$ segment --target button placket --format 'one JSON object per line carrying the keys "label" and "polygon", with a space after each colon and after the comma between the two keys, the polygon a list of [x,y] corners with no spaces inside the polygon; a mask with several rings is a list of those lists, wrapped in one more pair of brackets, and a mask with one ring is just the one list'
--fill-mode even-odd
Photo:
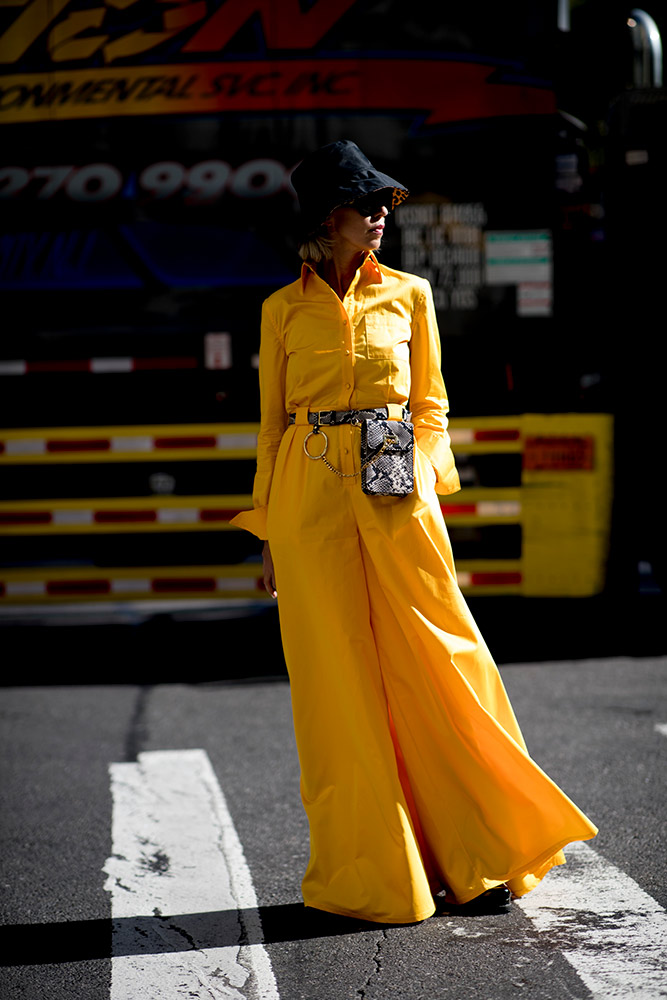
{"label": "button placket", "polygon": [[349,407],[351,394],[353,388],[354,380],[353,370],[354,360],[352,348],[352,323],[343,301],[341,307],[345,313],[343,321],[343,333],[341,363],[342,385],[345,401],[345,408]]}
{"label": "button placket", "polygon": [[[341,440],[341,456],[342,466],[347,476],[354,472],[354,457],[353,452],[354,436],[356,428],[349,424],[342,426],[343,434]],[[349,479],[349,483],[355,484],[355,480]]]}

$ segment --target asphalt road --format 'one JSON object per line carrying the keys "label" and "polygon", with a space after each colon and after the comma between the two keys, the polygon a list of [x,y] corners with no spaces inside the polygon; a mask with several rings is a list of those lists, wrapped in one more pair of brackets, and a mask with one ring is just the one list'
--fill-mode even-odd
{"label": "asphalt road", "polygon": [[[273,679],[169,684],[95,684],[95,653],[91,648],[89,677],[81,685],[15,686],[1,691],[2,829],[2,905],[0,991],[1,1000],[109,1000],[111,985],[111,909],[102,868],[112,851],[109,764],[136,760],[141,751],[202,748],[209,756],[247,859],[263,922],[265,942],[281,1000],[460,1000],[524,996],[544,1000],[583,1000],[596,995],[565,958],[566,938],[541,933],[517,903],[507,916],[471,918],[440,916],[414,926],[389,928],[318,918],[300,906],[299,884],[308,855],[307,823],[300,804],[298,770],[290,713],[288,685],[279,672]],[[592,846],[601,859],[616,866],[663,907],[667,907],[665,822],[667,810],[664,783],[667,737],[658,727],[667,724],[667,659],[653,657],[526,663],[503,666],[502,672],[533,756],[601,829]],[[173,1000],[164,993],[142,994],[124,1000]],[[601,961],[614,936],[595,939]],[[207,647],[209,657],[224,655],[224,627],[219,649]],[[211,996],[204,988],[188,994],[198,1000]],[[633,944],[624,949],[632,972]],[[647,996],[632,991],[632,975],[625,996]]]}

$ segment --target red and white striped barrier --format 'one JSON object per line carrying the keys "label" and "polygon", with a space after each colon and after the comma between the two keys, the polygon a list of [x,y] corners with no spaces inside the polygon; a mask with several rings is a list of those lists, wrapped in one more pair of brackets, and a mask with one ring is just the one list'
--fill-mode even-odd
{"label": "red and white striped barrier", "polygon": [[477,587],[519,587],[523,580],[522,572],[518,571],[477,571],[473,572],[461,571],[457,571],[457,578],[460,589],[471,590]]}
{"label": "red and white striped barrier", "polygon": [[140,508],[101,508],[27,509],[19,507],[0,507],[0,528],[50,526],[68,528],[104,525],[124,526],[131,525],[147,526],[151,524],[169,526],[227,523],[240,512],[249,508],[247,504],[243,506],[225,507],[202,507],[196,506]]}
{"label": "red and white striped barrier", "polygon": [[521,442],[521,429],[514,427],[499,428],[495,427],[482,428],[464,427],[450,427],[449,432],[452,445],[459,446],[474,444],[490,444],[506,442]]}
{"label": "red and white striped barrier", "polygon": [[9,455],[33,455],[40,454],[89,451],[96,452],[147,452],[178,449],[191,450],[200,449],[247,448],[256,446],[256,436],[252,434],[242,434],[226,435],[182,435],[169,437],[131,436],[73,438],[45,438],[17,439],[0,442],[0,452]]}
{"label": "red and white striped barrier", "polygon": [[[47,570],[40,576],[38,571],[33,571],[29,578],[10,579],[8,574],[4,579],[0,578],[0,600],[10,601],[99,598],[132,600],[152,597],[195,596],[217,596],[221,598],[236,594],[262,599],[268,598],[261,577],[252,574],[223,576],[207,571],[207,567],[197,567],[192,575],[151,575],[149,570],[144,571],[145,575],[123,576],[120,569],[113,576],[107,571],[82,571],[76,575],[50,577]],[[487,587],[517,589],[522,583],[523,577],[520,570],[498,570],[472,571],[458,570],[458,585],[468,592]]]}
{"label": "red and white striped barrier", "polygon": [[483,518],[510,518],[517,519],[521,517],[522,506],[521,502],[513,500],[502,501],[494,501],[490,500],[464,504],[458,503],[441,502],[441,507],[446,517],[469,516]]}
{"label": "red and white striped barrier", "polygon": [[84,359],[49,360],[33,361],[20,359],[0,361],[0,376],[15,376],[35,374],[84,373],[95,374],[128,373],[137,371],[160,370],[194,369],[200,365],[197,356],[172,356],[170,357],[100,357]]}
{"label": "red and white striped barrier", "polygon": [[168,425],[149,427],[136,427],[46,428],[31,430],[0,430],[0,460],[5,462],[143,460],[152,458],[159,459],[169,453],[170,458],[196,458],[255,457],[258,424],[229,424],[225,425]]}
{"label": "red and white striped barrier", "polygon": [[0,579],[0,597],[9,600],[27,600],[80,598],[124,598],[133,599],[145,597],[184,595],[190,596],[205,595],[211,596],[235,593],[261,598],[268,597],[260,577],[254,575],[240,576],[217,576],[206,571],[206,567],[197,567],[198,575],[186,576],[120,576],[112,576],[104,571],[90,572],[82,571],[79,576],[49,578],[46,573],[43,578],[19,579]]}

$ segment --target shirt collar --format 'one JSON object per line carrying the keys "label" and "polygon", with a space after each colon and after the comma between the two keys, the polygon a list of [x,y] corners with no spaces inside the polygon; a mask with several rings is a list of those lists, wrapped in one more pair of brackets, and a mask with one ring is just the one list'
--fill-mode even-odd
{"label": "shirt collar", "polygon": [[[368,283],[382,283],[382,275],[381,268],[373,252],[370,251],[357,271],[363,272]],[[312,263],[304,262],[301,269],[301,286],[302,292],[304,294],[310,273],[317,274],[316,268]]]}

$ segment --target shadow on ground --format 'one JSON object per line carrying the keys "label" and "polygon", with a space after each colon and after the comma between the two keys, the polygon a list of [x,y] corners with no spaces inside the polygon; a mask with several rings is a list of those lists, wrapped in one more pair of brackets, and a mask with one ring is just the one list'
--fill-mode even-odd
{"label": "shadow on ground", "polygon": [[[55,623],[4,620],[1,633],[6,643],[7,655],[3,685],[114,683],[150,684],[161,683],[208,683],[223,680],[246,680],[287,675],[282,652],[277,608],[272,606],[241,617],[215,616],[190,618],[186,615],[155,614],[137,623],[113,624]],[[498,664],[625,656],[656,656],[667,652],[665,636],[666,603],[663,595],[636,595],[622,598],[603,596],[584,599],[566,599],[491,597],[470,599],[469,606]]]}

